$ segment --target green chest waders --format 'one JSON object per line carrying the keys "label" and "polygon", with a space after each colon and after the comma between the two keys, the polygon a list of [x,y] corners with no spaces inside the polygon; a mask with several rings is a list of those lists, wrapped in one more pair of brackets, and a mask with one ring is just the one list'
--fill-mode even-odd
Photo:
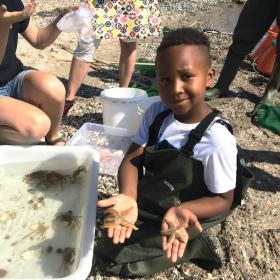
{"label": "green chest waders", "polygon": [[[155,273],[175,265],[167,260],[161,246],[161,234],[160,236],[161,223],[165,212],[171,207],[179,204],[182,202],[196,199],[205,196],[211,196],[204,182],[203,167],[201,162],[192,158],[193,150],[194,146],[199,142],[208,128],[213,122],[217,114],[213,112],[206,116],[195,129],[190,132],[189,138],[187,144],[179,151],[174,149],[156,150],[154,146],[158,135],[159,129],[164,119],[171,111],[165,111],[158,115],[154,122],[149,129],[149,141],[144,155],[143,172],[139,173],[138,194],[139,218],[138,223],[139,230],[133,232],[131,238],[121,245],[115,245],[107,238],[102,239],[97,245],[96,250],[97,259],[101,266],[107,271],[122,277],[143,276]],[[190,261],[203,263],[204,267],[207,267],[211,269],[221,267],[221,262],[204,234],[198,234],[191,231],[187,248],[183,257],[175,264],[180,264]],[[237,185],[235,191],[235,197],[231,210],[223,215],[202,221],[200,221],[203,228],[206,229],[224,221],[234,208],[240,203],[241,199],[253,178],[251,172],[239,164],[238,165]]]}

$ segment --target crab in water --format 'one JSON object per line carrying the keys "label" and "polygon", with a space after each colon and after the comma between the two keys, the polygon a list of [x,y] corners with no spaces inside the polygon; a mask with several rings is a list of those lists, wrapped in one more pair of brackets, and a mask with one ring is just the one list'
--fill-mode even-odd
{"label": "crab in water", "polygon": [[72,211],[70,210],[66,212],[63,212],[57,213],[54,221],[57,222],[67,222],[66,227],[70,228],[72,231],[76,226],[79,227],[80,227],[80,218],[82,218],[82,216],[74,216]]}
{"label": "crab in water", "polygon": [[11,245],[14,246],[20,241],[21,241],[27,238],[28,237],[33,237],[35,236],[38,240],[42,240],[46,239],[46,234],[49,227],[48,225],[42,222],[41,222],[31,225],[30,230],[31,228],[31,232],[24,236],[20,239],[19,240],[12,243]]}
{"label": "crab in water", "polygon": [[187,243],[188,239],[188,237],[185,230],[185,227],[181,225],[175,227],[173,223],[170,221],[165,220],[168,225],[168,229],[166,230],[162,230],[161,233],[162,236],[167,236],[167,247],[171,246],[174,241],[176,238],[182,242]]}
{"label": "crab in water", "polygon": [[77,182],[77,180],[81,173],[82,173],[86,174],[87,172],[87,168],[84,166],[79,166],[72,174],[69,178],[70,178],[70,182],[73,183]]}
{"label": "crab in water", "polygon": [[70,183],[75,183],[82,172],[87,174],[87,168],[84,166],[80,166],[75,170],[74,170],[72,174],[68,175],[63,174],[53,171],[41,170],[33,172],[24,176],[23,181],[33,187],[42,187],[47,188],[47,189],[58,185],[62,188],[64,184],[68,181],[72,182]]}
{"label": "crab in water", "polygon": [[71,271],[70,270],[70,266],[74,263],[75,259],[75,248],[67,247],[62,251],[62,262],[60,266],[58,271],[60,271],[63,267],[64,275],[64,276],[69,275]]}
{"label": "crab in water", "polygon": [[109,228],[111,227],[116,228],[120,226],[124,226],[128,228],[130,228],[134,230],[138,230],[138,228],[132,223],[131,223],[121,216],[121,215],[117,210],[112,207],[108,208],[103,212],[106,214],[106,217],[104,218],[102,227],[105,228]]}
{"label": "crab in water", "polygon": [[39,170],[41,171],[36,171],[29,174],[25,175],[23,181],[33,187],[40,187],[47,188],[47,189],[57,185],[59,185],[61,188],[66,181],[66,176],[68,175],[63,175],[54,171]]}

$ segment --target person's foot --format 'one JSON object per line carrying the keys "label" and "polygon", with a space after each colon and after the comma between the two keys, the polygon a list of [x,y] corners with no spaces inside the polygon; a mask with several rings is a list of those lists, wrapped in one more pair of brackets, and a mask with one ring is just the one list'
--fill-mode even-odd
{"label": "person's foot", "polygon": [[278,91],[277,89],[271,89],[267,91],[262,98],[259,103],[260,104],[264,104],[272,106],[276,105],[275,104],[276,95]]}
{"label": "person's foot", "polygon": [[248,116],[252,117],[255,116],[261,106],[262,105],[264,104],[270,106],[274,106],[275,104],[275,100],[277,91],[276,89],[272,89],[267,91],[259,102],[259,103],[255,105],[255,107],[253,111],[248,113]]}
{"label": "person's foot", "polygon": [[206,90],[205,95],[205,100],[211,100],[216,98],[222,96],[222,95],[221,91],[217,88],[210,88]]}
{"label": "person's foot", "polygon": [[64,110],[63,113],[63,118],[65,115],[66,117],[69,111],[73,106],[75,102],[75,100],[65,100]]}

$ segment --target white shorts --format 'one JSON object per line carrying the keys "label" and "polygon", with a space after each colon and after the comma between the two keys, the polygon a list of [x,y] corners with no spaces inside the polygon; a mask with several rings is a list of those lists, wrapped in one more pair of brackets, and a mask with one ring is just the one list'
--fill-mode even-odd
{"label": "white shorts", "polygon": [[92,42],[88,43],[84,41],[79,40],[78,43],[78,44],[74,52],[74,57],[79,60],[89,63],[91,63],[93,60],[93,56],[94,52],[98,49],[101,39],[94,39]]}
{"label": "white shorts", "polygon": [[[93,62],[93,55],[98,48],[101,41],[101,39],[94,39],[92,42],[88,43],[84,41],[79,40],[76,48],[74,52],[74,57],[79,60],[89,63]],[[137,39],[124,38],[120,38],[120,40],[126,43],[133,43],[137,42]]]}
{"label": "white shorts", "polygon": [[137,39],[135,38],[120,38],[120,40],[126,43],[136,43],[137,41]]}

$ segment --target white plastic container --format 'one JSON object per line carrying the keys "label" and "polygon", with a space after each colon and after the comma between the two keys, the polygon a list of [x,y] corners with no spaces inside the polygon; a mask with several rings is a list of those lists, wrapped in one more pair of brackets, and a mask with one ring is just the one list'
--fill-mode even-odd
{"label": "white plastic container", "polygon": [[[94,244],[99,158],[95,150],[88,147],[61,147],[39,146],[0,146],[0,176],[1,180],[0,201],[0,211],[2,218],[0,225],[0,269],[8,274],[3,277],[10,280],[21,279],[27,280],[34,279],[41,279],[85,280],[91,270]],[[82,164],[87,170],[80,179],[79,183],[66,184],[61,188],[52,189],[33,187],[20,178],[25,174],[29,174],[35,171],[42,170],[54,171],[63,174],[68,174]],[[56,213],[64,213],[68,210],[72,210],[79,218],[79,223],[69,230],[66,223],[55,222]],[[65,275],[65,268],[62,264],[62,254],[57,253],[57,247],[62,249],[68,247],[75,248],[75,260],[69,267],[69,275]],[[30,232],[30,226],[35,223],[41,223],[48,224],[48,230],[44,238],[38,240],[34,233]],[[30,197],[39,191],[45,195],[44,201],[40,200],[43,205],[38,209],[34,209]],[[8,210],[15,213],[14,217],[7,221],[3,220],[3,213]],[[9,186],[16,177],[19,183],[12,186]],[[51,244],[53,249],[47,252]],[[34,256],[34,252],[41,253]],[[9,249],[5,254],[5,248]]]}
{"label": "white plastic container", "polygon": [[101,98],[103,113],[103,125],[111,126],[128,129],[132,135],[136,134],[138,128],[143,115],[143,111],[139,109],[143,101],[148,98],[146,91],[141,89],[133,88],[113,88],[109,89],[106,89],[101,92]]}
{"label": "white plastic container", "polygon": [[124,156],[132,141],[132,135],[128,129],[120,128],[92,123],[84,123],[82,126],[75,134],[66,144],[72,146],[87,146],[91,147],[95,149],[99,152],[100,157],[100,161],[99,172],[106,175],[117,176],[118,168]]}

